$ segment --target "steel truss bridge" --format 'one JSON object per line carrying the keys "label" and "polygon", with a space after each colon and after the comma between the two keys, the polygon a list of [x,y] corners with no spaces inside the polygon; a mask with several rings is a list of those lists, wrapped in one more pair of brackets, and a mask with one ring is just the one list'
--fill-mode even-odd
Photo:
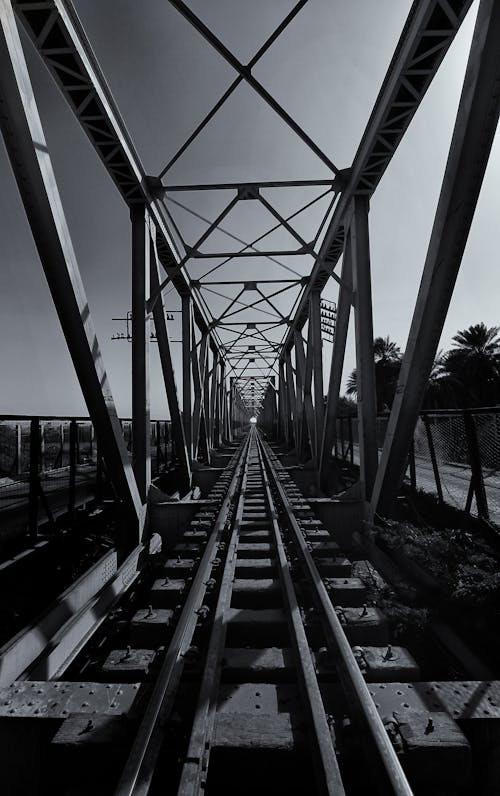
{"label": "steel truss bridge", "polygon": [[[143,537],[151,474],[149,398],[149,347],[154,327],[179,463],[178,483],[188,490],[198,458],[209,464],[214,451],[245,427],[253,414],[268,435],[282,441],[300,462],[311,461],[311,480],[319,491],[330,467],[349,319],[353,308],[358,380],[360,490],[368,515],[389,513],[405,471],[412,436],[466,244],[499,117],[500,103],[500,4],[494,0],[481,0],[439,199],[394,402],[381,455],[377,449],[369,229],[369,203],[472,4],[471,0],[414,0],[352,163],[337,165],[256,78],[256,66],[308,2],[299,0],[247,64],[241,62],[183,0],[168,1],[234,71],[234,80],[158,175],[147,174],[106,82],[105,76],[70,0],[0,0],[0,124],[5,145],[42,266],[115,493],[124,510],[121,545],[128,549]],[[69,230],[18,29],[25,31],[130,211],[132,234],[132,333],[133,459],[128,456]],[[320,160],[329,176],[319,180],[199,184],[179,185],[169,181],[169,171],[240,85],[245,83]],[[231,198],[197,240],[185,240],[171,213],[184,192],[228,192]],[[274,223],[255,240],[235,240],[231,251],[211,249],[213,237],[236,206],[264,208]],[[182,373],[175,374],[166,319],[165,291],[173,287],[182,299]],[[276,190],[316,189],[315,198],[288,217],[275,207]],[[321,205],[315,236],[306,240],[297,230],[295,219],[315,204]],[[322,338],[334,330],[330,373],[323,373]],[[331,279],[339,285],[336,309],[322,303],[322,291]],[[270,279],[254,279],[252,263],[256,257],[268,258]],[[265,239],[278,229],[293,241],[292,248],[272,247]],[[286,257],[309,263],[306,275],[282,263]],[[219,278],[217,272],[226,262],[234,265],[232,279]],[[182,386],[182,406],[177,396],[176,379]]]}

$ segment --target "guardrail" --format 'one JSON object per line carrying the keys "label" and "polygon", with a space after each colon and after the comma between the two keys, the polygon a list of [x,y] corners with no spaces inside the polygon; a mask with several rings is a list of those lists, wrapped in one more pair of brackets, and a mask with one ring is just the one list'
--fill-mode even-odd
{"label": "guardrail", "polygon": [[[416,426],[409,458],[406,479],[413,491],[420,490],[435,494],[440,502],[449,504],[470,514],[500,526],[500,406],[453,410],[430,410],[422,411]],[[358,453],[357,418],[353,416],[338,417],[336,429],[337,434],[334,451],[336,458],[355,464],[359,463]],[[377,434],[379,451],[383,444],[389,413],[383,413],[377,417]]]}
{"label": "guardrail", "polygon": [[[39,527],[43,522],[53,526],[57,517],[67,513],[70,523],[75,509],[92,500],[100,500],[109,488],[105,467],[91,421],[85,417],[71,417],[0,415],[0,519],[1,541],[5,542],[26,532],[35,540]],[[152,420],[151,425],[151,452],[153,477],[159,475],[175,458],[175,445],[172,438],[170,421]],[[131,420],[124,418],[121,422],[127,447],[131,456],[133,444]]]}

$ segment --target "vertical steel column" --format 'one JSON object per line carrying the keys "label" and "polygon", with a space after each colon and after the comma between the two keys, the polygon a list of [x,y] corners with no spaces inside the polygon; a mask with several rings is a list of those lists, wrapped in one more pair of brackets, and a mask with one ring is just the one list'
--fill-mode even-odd
{"label": "vertical steel column", "polygon": [[207,462],[210,463],[210,449],[208,439],[207,414],[205,410],[206,388],[206,379],[208,375],[208,332],[203,332],[200,344],[200,351],[199,356],[196,341],[193,321],[192,334],[192,366],[194,393],[195,401],[194,399],[192,430],[193,436],[192,445],[193,451],[192,455],[194,459],[198,457],[202,427],[204,432],[206,448]]}
{"label": "vertical steel column", "polygon": [[[181,415],[179,404],[174,370],[171,356],[170,343],[162,295],[160,295],[153,308],[153,316],[158,344],[158,349],[172,427],[172,438],[175,443],[176,452],[180,465],[180,473],[183,480],[182,488],[188,490],[191,486],[191,467],[184,427]],[[150,268],[150,287],[153,295],[158,293],[160,284],[157,258],[152,256]],[[166,443],[167,437],[165,433],[165,463],[167,459],[167,447]],[[155,234],[154,229],[151,234]]]}
{"label": "vertical steel column", "polygon": [[204,367],[203,371],[202,392],[203,420],[205,431],[207,463],[210,463],[211,459],[212,444],[211,437],[212,421],[210,409],[210,374],[209,369],[210,347],[210,338],[208,338],[206,347]]}
{"label": "vertical steel column", "polygon": [[312,410],[312,400],[311,396],[306,394],[305,390],[306,376],[306,364],[303,339],[300,331],[294,330],[295,365],[296,391],[297,427],[297,455],[300,462],[304,454],[304,418],[308,428],[311,414],[308,410]]}
{"label": "vertical steel column", "polygon": [[[304,361],[304,370],[303,385],[304,403],[305,425],[303,425],[303,437],[305,431],[305,442],[309,441],[311,459],[315,464],[317,461],[316,436],[315,429],[315,416],[313,403],[312,390],[314,359],[312,337],[313,333],[309,315],[308,327],[307,352]],[[301,360],[304,352],[302,335],[296,349],[300,346],[301,352],[300,358]]]}
{"label": "vertical steel column", "polygon": [[226,377],[225,373],[226,367],[224,359],[221,359],[221,365],[219,391],[219,444],[222,444],[227,438],[227,425],[226,402],[225,398],[226,388]]}
{"label": "vertical steel column", "polygon": [[353,294],[355,314],[357,383],[358,415],[358,438],[360,462],[360,480],[364,499],[369,500],[373,489],[378,465],[378,456],[376,432],[376,398],[373,344],[373,331],[368,216],[369,205],[367,196],[357,194],[353,200],[353,213],[349,233],[351,237],[352,259]]}
{"label": "vertical steel column", "polygon": [[184,430],[189,459],[190,463],[193,456],[192,412],[191,377],[191,351],[193,343],[192,338],[192,298],[188,295],[182,295],[182,358],[183,380],[183,418]]}
{"label": "vertical steel column", "polygon": [[235,429],[234,428],[234,377],[229,377],[229,383],[228,400],[229,398],[228,415],[229,441],[232,441],[234,434]]}
{"label": "vertical steel column", "polygon": [[372,508],[383,514],[390,512],[403,477],[407,455],[461,263],[498,122],[500,111],[500,3],[493,0],[481,0],[479,8],[454,130],[416,304],[389,422],[372,500]]}
{"label": "vertical steel column", "polygon": [[350,317],[352,294],[352,263],[350,234],[346,238],[341,274],[341,284],[338,295],[336,324],[332,352],[328,391],[323,430],[320,459],[320,477],[324,478],[327,471],[334,441],[336,437],[336,425],[345,351]]}
{"label": "vertical steel column", "polygon": [[286,391],[285,370],[285,364],[281,358],[278,365],[279,369],[278,390],[278,441],[284,441],[288,446],[288,404]]}
{"label": "vertical steel column", "polygon": [[218,384],[219,362],[219,356],[215,347],[212,351],[212,369],[210,391],[210,405],[209,418],[210,444],[211,448],[216,448],[218,443],[216,439],[217,433],[217,406]]}
{"label": "vertical steel column", "polygon": [[321,331],[321,292],[313,290],[310,297],[309,322],[311,329],[311,335],[313,367],[314,393],[315,437],[316,466],[319,466],[319,459],[321,451],[324,417],[324,398],[322,336]]}
{"label": "vertical steel column", "polygon": [[286,378],[287,382],[288,392],[289,417],[290,427],[292,429],[293,441],[296,454],[298,455],[299,442],[298,437],[296,395],[293,377],[293,371],[291,359],[291,351],[287,351],[285,355]]}
{"label": "vertical steel column", "polygon": [[133,467],[142,503],[146,502],[151,479],[151,448],[149,352],[151,324],[145,308],[146,301],[150,294],[150,239],[149,224],[145,207],[142,203],[131,207],[132,235],[132,435]]}

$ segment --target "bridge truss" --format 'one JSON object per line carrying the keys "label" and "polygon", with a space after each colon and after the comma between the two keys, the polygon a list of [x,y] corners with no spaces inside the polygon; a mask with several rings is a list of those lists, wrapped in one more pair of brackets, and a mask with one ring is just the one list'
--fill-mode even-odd
{"label": "bridge truss", "polygon": [[[473,0],[414,0],[352,165],[339,168],[254,75],[256,65],[308,3],[299,0],[247,64],[243,64],[183,0],[168,1],[234,71],[234,80],[157,176],[146,174],[71,0],[0,0],[0,122],[6,148],[57,312],[116,495],[124,509],[125,545],[142,533],[150,479],[149,400],[149,347],[153,323],[180,465],[180,484],[190,486],[193,464],[201,457],[209,464],[212,451],[246,424],[251,415],[295,452],[299,462],[310,458],[317,485],[324,484],[330,463],[349,320],[353,309],[356,345],[361,493],[370,512],[389,512],[404,474],[411,438],[457,276],[496,129],[500,107],[500,5],[492,0],[481,0],[443,182],[392,412],[380,461],[377,449],[369,231],[369,202],[466,15]],[[52,166],[18,30],[20,22],[130,210],[132,233],[132,338],[133,462],[129,461]],[[201,134],[240,84],[246,84],[315,155],[329,175],[321,180],[176,184],[168,181],[171,168]],[[173,287],[180,296],[182,311],[182,407],[178,398],[164,303],[165,291]],[[322,346],[322,291],[331,278],[339,285],[331,364],[325,401]],[[234,209],[256,206],[267,212],[271,225],[250,243],[226,232],[223,224]],[[181,197],[208,191],[228,198],[214,220],[201,217]],[[313,198],[290,215],[283,214],[273,196],[297,188],[311,189]],[[196,216],[207,226],[195,242],[186,240],[175,220],[175,207]],[[295,221],[312,207],[319,209],[316,231],[311,240],[299,233]],[[264,257],[270,268],[268,279],[253,279],[253,261]],[[212,244],[221,232],[233,238],[229,251]],[[286,234],[292,246],[273,245],[275,231]]]}

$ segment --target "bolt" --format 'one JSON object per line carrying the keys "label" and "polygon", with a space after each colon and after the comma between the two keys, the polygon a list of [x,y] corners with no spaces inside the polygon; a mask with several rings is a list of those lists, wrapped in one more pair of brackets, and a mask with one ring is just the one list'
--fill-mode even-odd
{"label": "bolt", "polygon": [[151,618],[155,616],[152,605],[149,605],[148,607],[148,611],[146,617],[147,618]]}
{"label": "bolt", "polygon": [[193,663],[197,661],[199,657],[199,649],[195,645],[191,645],[186,651],[183,655],[184,660],[188,663]]}
{"label": "bolt", "polygon": [[387,650],[383,658],[384,662],[385,661],[391,660],[394,657],[391,645],[389,644],[387,648]]}
{"label": "bolt", "polygon": [[120,662],[124,661],[130,658],[131,656],[131,646],[127,646],[126,650],[123,656],[121,657]]}
{"label": "bolt", "polygon": [[363,604],[362,610],[360,614],[360,618],[368,615],[368,609],[366,604]]}
{"label": "bolt", "polygon": [[433,719],[429,717],[425,730],[425,735],[429,734],[433,732],[435,728],[434,726]]}

